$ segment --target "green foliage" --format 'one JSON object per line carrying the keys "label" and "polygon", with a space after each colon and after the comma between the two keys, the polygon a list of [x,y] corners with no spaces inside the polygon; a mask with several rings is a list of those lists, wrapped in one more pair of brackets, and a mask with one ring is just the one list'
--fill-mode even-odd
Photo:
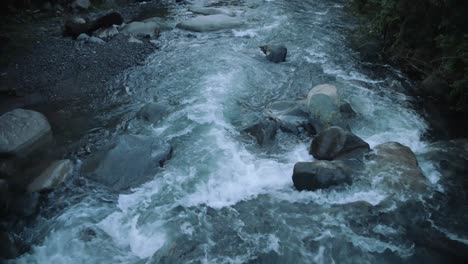
{"label": "green foliage", "polygon": [[[402,63],[409,62],[418,62],[421,67],[429,70],[424,74],[436,73],[446,79],[450,85],[447,94],[455,110],[468,112],[468,4],[467,0],[416,0],[412,1],[402,0],[352,0],[351,6],[363,21],[363,31],[370,35],[377,37],[382,41],[384,50],[391,57]],[[421,58],[421,54],[426,55]],[[415,67],[411,65],[407,68]]]}

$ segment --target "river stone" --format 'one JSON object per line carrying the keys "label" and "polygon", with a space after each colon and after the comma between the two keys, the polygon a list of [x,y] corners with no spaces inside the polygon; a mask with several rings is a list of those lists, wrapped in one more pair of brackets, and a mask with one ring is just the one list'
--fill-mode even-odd
{"label": "river stone", "polygon": [[292,178],[295,188],[300,191],[305,190],[313,191],[319,189],[323,189],[328,188],[332,186],[344,184],[351,184],[351,179],[350,174],[345,171],[340,165],[339,162],[329,161],[316,161],[312,162],[300,162],[295,164]]}
{"label": "river stone", "polygon": [[30,192],[39,192],[52,190],[58,186],[68,178],[71,174],[73,170],[73,163],[68,159],[66,160],[61,160],[55,161],[38,177],[34,181],[28,185],[27,190]]}
{"label": "river stone", "polygon": [[310,154],[314,156],[315,159],[322,160],[348,159],[355,158],[364,153],[368,152],[370,149],[369,145],[363,140],[352,133],[346,131],[339,127],[334,126],[326,129],[319,133],[312,141],[310,149]]}
{"label": "river stone", "polygon": [[214,15],[221,14],[229,16],[235,16],[235,13],[232,11],[227,9],[221,8],[202,7],[198,6],[191,6],[188,10],[196,14],[207,15]]}
{"label": "river stone", "polygon": [[276,63],[285,62],[286,60],[287,53],[287,49],[285,46],[281,45],[262,45],[264,46],[260,46],[261,51],[265,54],[267,59],[272,62]]}
{"label": "river stone", "polygon": [[369,165],[374,174],[378,174],[387,176],[385,181],[390,187],[401,188],[402,185],[410,188],[415,191],[421,191],[425,189],[425,177],[412,150],[408,147],[396,142],[386,142],[375,147],[368,157],[368,159],[374,162]]}
{"label": "river stone", "polygon": [[31,151],[32,149],[27,148],[34,148],[36,144],[48,134],[51,132],[50,124],[44,115],[35,111],[17,108],[0,116],[0,155],[16,155],[25,150]]}
{"label": "river stone", "polygon": [[279,126],[278,121],[272,118],[268,118],[265,120],[263,120],[250,127],[246,128],[244,131],[256,139],[257,143],[261,146],[265,146],[270,145],[274,142]]}
{"label": "river stone", "polygon": [[325,84],[314,86],[308,94],[306,103],[309,114],[311,118],[319,120],[325,123],[331,124],[333,120],[339,117],[339,99],[336,86]]}
{"label": "river stone", "polygon": [[159,172],[167,160],[171,159],[172,149],[169,144],[161,142],[154,137],[134,135],[122,135],[117,139],[115,143],[111,144],[106,148],[94,154],[84,163],[82,171],[87,177],[96,181],[106,186],[115,191],[121,191],[138,186],[152,179],[155,174]]}
{"label": "river stone", "polygon": [[198,32],[205,32],[222,30],[227,29],[231,29],[242,25],[242,21],[236,18],[231,17],[223,14],[217,14],[219,15],[198,16],[194,18],[179,23],[176,27],[181,29]]}
{"label": "river stone", "polygon": [[155,22],[132,22],[124,27],[122,30],[122,33],[130,36],[143,37],[148,37],[152,38],[159,35],[160,30],[158,24]]}
{"label": "river stone", "polygon": [[137,114],[138,118],[147,122],[154,124],[160,121],[166,117],[169,113],[169,112],[166,105],[159,103],[149,103],[144,106],[141,109]]}
{"label": "river stone", "polygon": [[119,32],[119,31],[116,26],[112,26],[108,28],[102,28],[97,30],[92,34],[95,36],[101,39],[108,38],[112,37],[118,34]]}

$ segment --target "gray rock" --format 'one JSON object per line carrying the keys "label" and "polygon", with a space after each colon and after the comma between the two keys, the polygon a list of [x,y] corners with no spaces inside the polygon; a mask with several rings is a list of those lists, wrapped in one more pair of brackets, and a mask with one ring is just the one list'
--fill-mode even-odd
{"label": "gray rock", "polygon": [[221,8],[202,7],[198,6],[191,6],[188,10],[196,14],[209,15],[214,15],[221,14],[229,16],[235,16],[235,13],[232,11],[227,9]]}
{"label": "gray rock", "polygon": [[144,106],[141,109],[137,114],[138,118],[147,122],[154,124],[160,121],[166,117],[169,113],[168,108],[166,105],[159,103],[149,103]]}
{"label": "gray rock", "polygon": [[368,155],[368,159],[372,161],[369,165],[371,171],[375,174],[379,174],[379,172],[385,172],[381,174],[386,176],[385,182],[391,187],[400,188],[404,185],[404,188],[409,188],[414,191],[423,191],[426,187],[424,175],[412,150],[408,147],[396,142],[386,142],[388,143],[381,144],[375,147],[372,152]]}
{"label": "gray rock", "polygon": [[76,0],[71,4],[72,8],[82,9],[87,10],[91,5],[91,4],[90,0]]}
{"label": "gray rock", "polygon": [[223,14],[217,15],[199,16],[177,24],[177,28],[198,32],[205,32],[222,30],[235,28],[242,25],[242,21],[236,18],[231,17]]}
{"label": "gray rock", "polygon": [[37,145],[37,143],[51,132],[51,127],[45,116],[38,112],[30,110],[21,109],[19,108],[6,113],[0,116],[0,155],[17,155],[26,150],[30,151]]}
{"label": "gray rock", "polygon": [[143,41],[132,36],[130,36],[128,40],[129,43],[132,43],[143,44]]}
{"label": "gray rock", "polygon": [[103,40],[97,37],[92,36],[88,38],[87,41],[87,42],[92,43],[100,44],[104,44],[107,43]]}
{"label": "gray rock", "polygon": [[309,112],[310,117],[322,121],[323,123],[332,124],[334,120],[338,119],[340,114],[339,105],[339,99],[336,87],[332,85],[326,84],[322,84],[312,88],[307,97],[306,105]]}
{"label": "gray rock", "polygon": [[159,35],[160,29],[159,30],[159,25],[155,22],[132,22],[127,25],[122,29],[122,33],[130,36],[141,37],[148,37],[152,38]]}
{"label": "gray rock", "polygon": [[28,185],[27,190],[30,192],[39,192],[52,190],[58,186],[68,178],[71,174],[73,170],[73,163],[69,160],[59,160],[54,162],[32,182]]}
{"label": "gray rock", "polygon": [[265,146],[270,145],[274,142],[279,126],[278,121],[272,118],[268,118],[268,119],[260,121],[260,122],[256,124],[245,129],[244,131],[256,139],[257,143],[261,146]]}
{"label": "gray rock", "polygon": [[319,133],[313,140],[310,149],[310,154],[314,156],[315,159],[322,160],[349,159],[359,157],[364,153],[370,151],[369,145],[364,141],[355,135],[340,128],[335,126],[326,129]]}
{"label": "gray rock", "polygon": [[295,164],[292,178],[295,188],[300,191],[305,190],[313,191],[319,189],[323,189],[328,188],[332,186],[344,184],[351,184],[352,181],[350,173],[345,170],[339,162],[333,161],[315,161],[313,162],[300,162]]}
{"label": "gray rock", "polygon": [[112,27],[105,28],[101,28],[97,30],[93,33],[94,36],[99,38],[102,39],[109,38],[114,36],[118,34],[119,32],[119,31],[116,26],[110,26]]}
{"label": "gray rock", "polygon": [[90,36],[85,33],[81,33],[76,39],[76,40],[85,42],[89,40]]}
{"label": "gray rock", "polygon": [[261,51],[265,54],[267,59],[272,62],[276,63],[285,62],[286,60],[287,53],[287,49],[285,46],[281,45],[262,45],[264,46],[260,46]]}
{"label": "gray rock", "polygon": [[83,164],[82,172],[88,177],[106,186],[115,191],[121,191],[138,186],[152,179],[155,174],[159,172],[167,160],[171,159],[172,149],[169,144],[161,142],[153,137],[132,135],[124,135],[119,137],[115,143],[100,151],[94,154],[87,160]]}

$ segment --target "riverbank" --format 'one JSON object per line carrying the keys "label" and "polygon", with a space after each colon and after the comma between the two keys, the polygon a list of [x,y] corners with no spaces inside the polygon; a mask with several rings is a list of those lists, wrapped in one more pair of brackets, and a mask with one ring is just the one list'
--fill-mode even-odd
{"label": "riverbank", "polygon": [[[114,11],[122,15],[125,23],[156,17],[163,21],[168,13],[168,6],[156,1],[142,5],[136,1],[121,1],[123,5],[112,5],[112,10],[102,6],[78,11],[59,7],[52,7],[45,9],[18,9],[10,13],[2,15],[3,23],[0,27],[0,50],[1,54],[0,69],[0,116],[17,108],[33,110],[43,114],[50,124],[52,140],[23,157],[2,157],[0,161],[1,186],[0,209],[0,240],[6,245],[0,257],[13,257],[27,250],[27,244],[23,243],[17,234],[22,231],[26,222],[33,221],[47,196],[28,192],[28,185],[56,160],[71,159],[74,164],[78,156],[87,155],[91,149],[89,131],[94,130],[92,137],[103,138],[105,129],[98,129],[113,125],[103,124],[99,117],[126,99],[115,99],[120,94],[126,94],[124,81],[118,77],[128,69],[142,65],[148,56],[158,49],[157,37],[145,37],[131,36],[121,33],[114,36],[102,37],[102,41],[75,40],[64,35],[64,22],[71,17],[83,17],[87,19],[95,19]],[[8,246],[8,239],[15,245]]]}
{"label": "riverbank", "polygon": [[417,107],[419,112],[423,115],[430,125],[428,136],[430,140],[436,140],[468,137],[468,128],[465,121],[468,117],[468,90],[467,86],[468,60],[468,48],[466,44],[467,31],[466,26],[467,20],[465,14],[468,10],[468,5],[463,1],[442,2],[426,0],[419,0],[414,3],[396,0],[387,1],[361,0],[354,0],[349,3],[350,10],[360,22],[360,26],[354,33],[353,39],[355,48],[360,51],[364,60],[372,62],[382,61],[402,70],[414,82],[409,90],[410,94],[418,100]]}

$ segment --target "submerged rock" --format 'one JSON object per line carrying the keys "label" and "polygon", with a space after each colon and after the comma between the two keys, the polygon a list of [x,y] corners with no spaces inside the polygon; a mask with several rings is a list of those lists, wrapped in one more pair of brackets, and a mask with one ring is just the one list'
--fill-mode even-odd
{"label": "submerged rock", "polygon": [[261,121],[252,126],[245,129],[244,131],[256,139],[257,143],[261,146],[271,145],[274,141],[279,127],[278,121],[272,118],[270,118]]}
{"label": "submerged rock", "polygon": [[227,9],[221,8],[204,7],[196,6],[191,6],[188,10],[196,14],[209,15],[214,15],[221,14],[229,16],[235,16],[235,13],[232,11]]}
{"label": "submerged rock", "polygon": [[18,155],[22,152],[29,152],[33,150],[41,140],[51,133],[51,127],[46,117],[40,113],[35,111],[22,109],[19,108],[6,113],[0,116],[0,155]]}
{"label": "submerged rock", "polygon": [[141,109],[137,114],[137,117],[140,119],[153,124],[158,122],[165,118],[169,113],[167,106],[163,104],[159,103],[149,103],[144,106]]}
{"label": "submerged rock", "polygon": [[121,135],[115,143],[100,151],[94,154],[84,163],[82,171],[87,177],[107,186],[115,191],[121,191],[138,186],[152,179],[155,174],[159,172],[167,160],[171,159],[172,149],[170,145],[162,142],[153,137],[133,135]]}
{"label": "submerged rock", "polygon": [[364,153],[370,151],[370,145],[352,133],[346,131],[339,127],[334,126],[326,129],[319,133],[312,141],[310,149],[310,154],[314,156],[315,159],[322,160],[350,159],[358,157]]}
{"label": "submerged rock", "polygon": [[308,94],[306,103],[309,114],[311,118],[319,120],[324,123],[328,124],[332,124],[334,120],[338,119],[340,114],[339,97],[338,98],[337,88],[333,85],[327,84],[324,84],[313,87]]}
{"label": "submerged rock", "polygon": [[54,162],[32,182],[28,185],[27,190],[30,192],[38,192],[51,190],[55,188],[67,179],[73,170],[73,163],[69,160],[59,160]]}
{"label": "submerged rock", "polygon": [[312,190],[323,189],[328,188],[332,186],[344,184],[350,184],[352,181],[350,173],[343,167],[343,164],[337,161],[315,161],[313,162],[300,162],[295,164],[292,178],[295,188],[300,191],[305,190],[314,191]]}
{"label": "submerged rock", "polygon": [[285,62],[286,60],[287,53],[287,49],[285,46],[281,45],[262,45],[264,46],[260,46],[261,51],[265,54],[267,59],[272,62],[276,63]]}
{"label": "submerged rock", "polygon": [[217,15],[199,16],[177,24],[177,28],[198,32],[205,32],[222,30],[227,29],[231,29],[242,25],[242,21],[236,18],[231,17],[223,14],[219,14]]}

